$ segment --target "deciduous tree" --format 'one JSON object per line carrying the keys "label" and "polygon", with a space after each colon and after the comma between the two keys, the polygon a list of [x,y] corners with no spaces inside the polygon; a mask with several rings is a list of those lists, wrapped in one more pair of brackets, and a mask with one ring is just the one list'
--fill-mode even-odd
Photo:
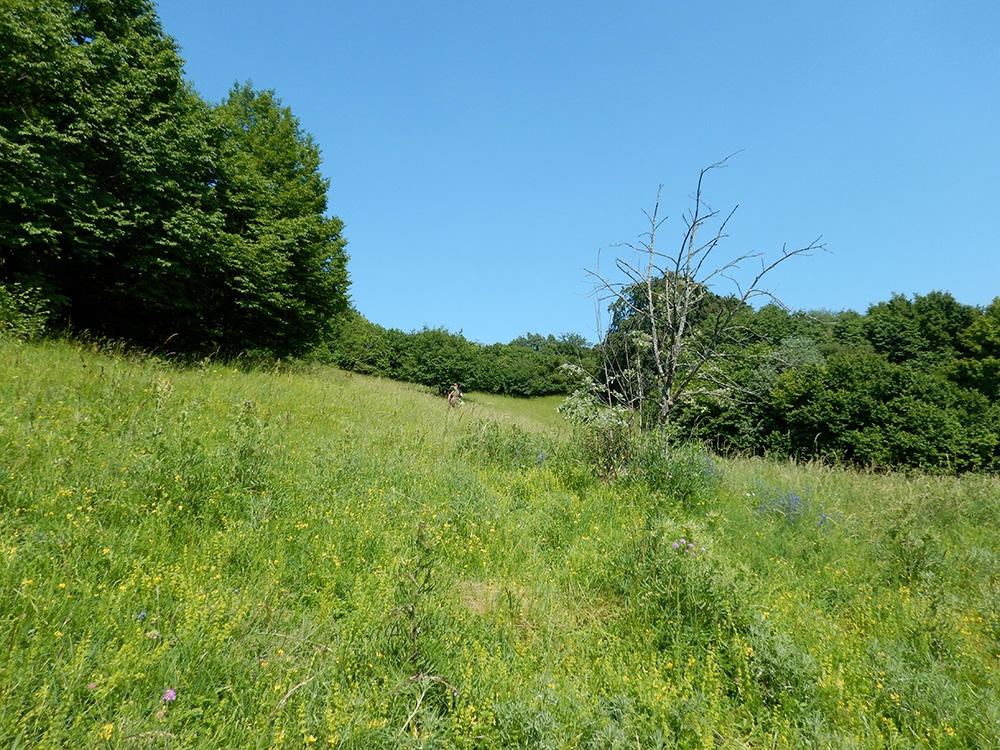
{"label": "deciduous tree", "polygon": [[0,82],[5,93],[0,113],[0,138],[3,142],[2,235],[2,279],[43,289],[56,316],[76,328],[151,345],[176,332],[199,337],[200,301],[209,296],[202,271],[213,248],[210,176],[211,154],[206,140],[207,106],[185,85],[175,44],[161,29],[151,2],[144,0],[105,0],[83,3],[12,0],[4,4]]}
{"label": "deciduous tree", "polygon": [[217,242],[221,256],[218,309],[214,332],[225,349],[260,348],[279,354],[298,354],[321,340],[331,319],[348,311],[348,281],[343,222],[326,214],[329,180],[320,175],[320,149],[272,91],[254,91],[250,85],[234,86],[226,100],[214,110],[215,192],[223,223]]}
{"label": "deciduous tree", "polygon": [[182,78],[182,63],[173,40],[163,32],[150,0],[5,0],[0,7],[0,259],[0,283],[40,289],[57,324],[154,348],[169,339],[171,348],[190,352],[222,349],[229,353],[252,349],[280,355],[301,353],[326,336],[331,319],[346,310],[348,281],[341,221],[325,213],[328,182],[319,172],[320,150],[273,94],[238,85],[223,104],[210,108]]}

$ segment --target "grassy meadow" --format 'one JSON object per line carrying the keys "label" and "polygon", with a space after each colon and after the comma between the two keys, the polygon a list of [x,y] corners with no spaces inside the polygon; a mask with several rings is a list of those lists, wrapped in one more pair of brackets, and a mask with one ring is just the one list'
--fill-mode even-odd
{"label": "grassy meadow", "polygon": [[696,449],[679,448],[641,477],[595,480],[553,399],[522,401],[472,393],[457,410],[420,388],[303,364],[246,370],[208,361],[190,368],[67,342],[24,344],[0,340],[0,746],[14,748],[1000,748],[1000,482],[994,477],[875,476],[816,466],[713,459]]}

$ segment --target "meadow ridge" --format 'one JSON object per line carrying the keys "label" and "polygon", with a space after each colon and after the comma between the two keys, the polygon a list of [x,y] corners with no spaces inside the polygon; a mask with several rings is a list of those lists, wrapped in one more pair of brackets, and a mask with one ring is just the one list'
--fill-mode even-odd
{"label": "meadow ridge", "polygon": [[559,397],[525,400],[473,394],[456,410],[426,389],[300,362],[247,369],[208,360],[190,367],[65,340],[26,344],[0,338],[0,638],[0,746],[15,748],[399,748],[1000,748],[1000,481],[994,476],[875,475],[815,465],[715,459],[698,448],[680,445],[636,475],[599,481],[582,457],[578,435],[555,411]]}

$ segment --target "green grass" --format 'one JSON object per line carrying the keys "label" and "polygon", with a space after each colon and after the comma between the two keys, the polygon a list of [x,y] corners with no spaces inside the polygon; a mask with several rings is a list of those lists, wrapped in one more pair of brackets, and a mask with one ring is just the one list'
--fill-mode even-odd
{"label": "green grass", "polygon": [[247,372],[211,363],[188,369],[67,343],[0,343],[0,658],[0,745],[7,747],[224,748],[285,747],[396,748],[999,747],[1000,591],[1000,483],[992,477],[934,478],[868,475],[812,466],[715,460],[680,450],[655,482],[598,483],[581,462],[551,398],[526,402],[472,393],[458,410],[418,388],[317,367],[293,366]]}
{"label": "green grass", "polygon": [[473,418],[509,421],[530,430],[542,430],[566,437],[570,432],[564,418],[555,411],[565,398],[561,396],[548,396],[529,399],[493,394],[472,393],[466,395],[464,405],[471,408],[466,410]]}

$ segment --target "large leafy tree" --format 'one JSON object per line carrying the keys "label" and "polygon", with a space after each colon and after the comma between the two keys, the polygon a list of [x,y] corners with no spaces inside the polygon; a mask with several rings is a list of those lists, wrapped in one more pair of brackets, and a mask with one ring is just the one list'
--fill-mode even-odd
{"label": "large leafy tree", "polygon": [[3,279],[38,285],[45,279],[45,270],[58,255],[61,226],[65,225],[65,198],[59,187],[71,181],[72,164],[63,156],[71,147],[74,138],[66,131],[77,115],[76,91],[81,85],[84,60],[82,49],[69,43],[72,38],[72,25],[68,5],[56,12],[33,0],[7,0],[0,8],[0,124],[0,273]]}
{"label": "large leafy tree", "polygon": [[328,181],[319,173],[320,153],[312,138],[301,130],[298,121],[271,91],[254,91],[250,85],[238,85],[213,113],[216,157],[215,190],[224,225],[217,241],[223,258],[218,314],[215,326],[217,340],[225,349],[256,348],[279,353],[298,353],[320,341],[331,318],[348,312],[348,279],[341,220],[326,215]]}
{"label": "large leafy tree", "polygon": [[347,309],[347,272],[341,221],[326,215],[327,181],[319,174],[319,149],[272,93],[236,87],[225,102],[212,109],[184,81],[175,42],[163,32],[150,0],[4,0],[0,8],[0,261],[0,282],[41,289],[57,321],[75,328],[156,348],[168,340],[170,348],[188,351],[223,349],[229,354],[252,348],[279,355],[300,353],[324,337],[332,317]]}
{"label": "large leafy tree", "polygon": [[884,355],[892,362],[908,363],[927,368],[934,367],[954,359],[960,352],[962,334],[981,314],[976,308],[958,303],[950,293],[933,291],[925,295],[915,295],[912,301],[900,294],[893,295],[890,301],[879,303],[870,307],[864,319],[864,332],[875,351]]}
{"label": "large leafy tree", "polygon": [[8,0],[4,9],[2,85],[10,95],[0,113],[0,135],[4,140],[4,190],[3,278],[43,288],[59,318],[77,328],[152,345],[178,333],[190,344],[205,334],[200,301],[208,297],[202,268],[210,264],[215,218],[211,209],[211,152],[207,141],[208,109],[185,85],[175,45],[160,26],[151,3],[144,0],[96,0],[84,3]]}
{"label": "large leafy tree", "polygon": [[1000,297],[997,297],[960,335],[960,348],[964,353],[962,357],[950,363],[948,370],[949,376],[961,386],[975,390],[996,401],[1000,399]]}

